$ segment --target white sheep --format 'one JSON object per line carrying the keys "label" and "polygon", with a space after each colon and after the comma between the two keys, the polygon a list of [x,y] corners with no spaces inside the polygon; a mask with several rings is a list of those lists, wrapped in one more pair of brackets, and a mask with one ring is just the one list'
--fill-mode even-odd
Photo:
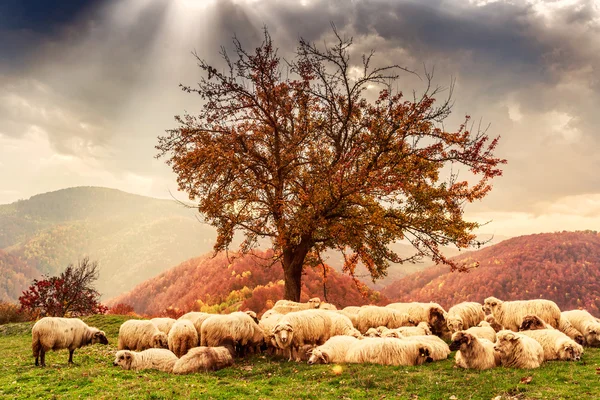
{"label": "white sheep", "polygon": [[324,344],[313,349],[308,360],[308,364],[320,364],[339,363],[343,363],[347,352],[351,345],[352,345],[360,339],[350,336],[340,335],[338,336],[334,336],[328,339]]}
{"label": "white sheep", "polygon": [[476,302],[462,302],[450,308],[447,313],[446,318],[446,323],[449,330],[452,333],[468,329],[468,328],[476,326],[486,318],[481,304]]}
{"label": "white sheep", "polygon": [[586,344],[585,338],[581,332],[574,327],[569,321],[569,320],[562,316],[561,312],[561,317],[559,325],[559,330],[575,341],[577,343],[583,346]]}
{"label": "white sheep", "polygon": [[221,346],[224,339],[228,338],[232,339],[236,348],[238,348],[241,356],[249,349],[254,350],[262,344],[264,340],[264,335],[262,330],[250,315],[244,312],[234,312],[230,314],[218,315],[213,315],[205,320],[201,326],[200,345],[205,346],[214,347]]}
{"label": "white sheep", "polygon": [[432,332],[428,323],[426,322],[421,322],[416,326],[403,327],[392,329],[385,329],[380,333],[380,337],[394,337],[398,338],[412,336],[421,336],[432,335]]}
{"label": "white sheep", "polygon": [[162,332],[168,335],[169,331],[176,320],[172,318],[152,318],[150,321]]}
{"label": "white sheep", "polygon": [[366,338],[351,345],[346,354],[345,361],[348,363],[369,363],[385,365],[406,366],[410,366],[421,365],[426,362],[432,360],[429,356],[430,352],[428,346],[421,346],[417,341],[400,340],[393,338]]}
{"label": "white sheep", "polygon": [[494,349],[499,352],[502,365],[506,367],[530,369],[540,367],[544,360],[544,351],[541,345],[535,340],[521,333],[514,332],[509,330],[503,330],[497,333],[497,340]]}
{"label": "white sheep", "polygon": [[486,339],[494,343],[496,340],[496,332],[487,321],[481,321],[478,326],[470,328],[464,331],[474,336],[482,339]]}
{"label": "white sheep", "polygon": [[128,350],[141,351],[150,348],[167,348],[168,346],[167,335],[162,332],[149,320],[127,320],[120,326],[118,340],[118,350]]}
{"label": "white sheep", "polygon": [[457,351],[455,358],[455,367],[469,369],[474,369],[483,370],[498,367],[501,363],[500,358],[500,354],[494,350],[494,343],[486,339],[479,338],[467,332],[458,331],[452,335],[452,341],[449,347],[452,351]]}
{"label": "white sheep", "polygon": [[290,362],[294,358],[298,361],[297,351],[303,346],[307,344],[314,345],[320,345],[325,343],[331,336],[331,326],[332,320],[327,314],[331,312],[321,310],[305,310],[287,314],[282,317],[272,331],[278,347],[286,351]]}
{"label": "white sheep", "polygon": [[153,348],[138,352],[127,350],[121,350],[117,352],[113,365],[116,366],[120,366],[124,369],[137,371],[149,369],[153,369],[168,372],[172,372],[174,364],[178,359],[176,355],[169,350]]}
{"label": "white sheep", "polygon": [[197,332],[192,322],[187,319],[178,319],[173,325],[168,335],[168,348],[178,357],[182,357],[191,349],[198,346],[199,341]]}
{"label": "white sheep", "polygon": [[[377,337],[381,337],[381,331],[376,328],[369,328],[364,334],[363,336],[366,337],[370,337],[372,338]],[[382,327],[387,331],[389,329],[384,327]]]}
{"label": "white sheep", "polygon": [[365,306],[360,309],[357,316],[357,328],[362,333],[366,333],[369,328],[373,328],[381,326],[384,326],[391,329],[406,326],[416,325],[407,313],[401,312],[391,308],[372,306]]}
{"label": "white sheep", "polygon": [[233,365],[234,361],[234,354],[233,341],[229,340],[223,342],[224,346],[212,347],[207,347],[203,346],[190,349],[187,353],[176,362],[173,367],[173,373],[178,374],[185,374],[199,372],[215,371]]}
{"label": "white sheep", "polygon": [[554,328],[558,328],[561,314],[559,307],[553,301],[542,299],[519,301],[508,301],[504,302],[494,297],[487,297],[484,302],[484,311],[492,313],[497,322],[505,328],[513,331],[517,331],[522,323],[525,316],[530,315],[536,315]]}
{"label": "white sheep", "polygon": [[351,306],[345,308],[341,310],[337,310],[337,312],[349,318],[355,328],[358,328],[358,311],[359,313],[361,307]]}
{"label": "white sheep", "polygon": [[73,354],[75,350],[81,347],[98,343],[108,345],[108,340],[104,332],[94,327],[90,327],[80,319],[73,318],[45,317],[36,322],[32,329],[32,348],[36,367],[41,361],[41,366],[45,366],[45,353],[49,350],[69,349],[69,356],[68,363],[73,364]]}
{"label": "white sheep", "polygon": [[548,361],[550,360],[573,361],[578,361],[583,353],[583,347],[563,333],[558,330],[552,328],[550,329],[530,330],[519,332],[535,340],[541,345],[544,350],[544,359]]}
{"label": "white sheep", "polygon": [[358,338],[362,337],[361,333],[356,329],[354,327],[351,321],[347,316],[340,314],[336,312],[326,312],[324,315],[331,320],[330,337],[339,335],[343,335],[352,336]]}
{"label": "white sheep", "polygon": [[204,318],[211,315],[205,312],[196,312],[192,311],[182,315],[182,316],[177,319],[181,320],[185,319],[190,321],[193,323],[199,318]]}
{"label": "white sheep", "polygon": [[288,300],[280,300],[276,302],[272,309],[282,314],[299,311],[311,309],[318,309],[322,301],[318,298],[311,298],[307,303],[303,303],[295,302]]}
{"label": "white sheep", "polygon": [[439,304],[433,302],[429,303],[412,302],[410,303],[391,303],[385,307],[394,309],[409,315],[410,319],[416,324],[420,322],[427,322],[431,327],[433,334],[440,336],[445,334],[447,331],[447,327],[445,318],[446,312]]}
{"label": "white sheep", "polygon": [[429,351],[429,356],[433,361],[437,361],[447,359],[451,352],[449,347],[447,343],[443,340],[437,336],[433,335],[423,335],[419,336],[411,336],[401,337],[400,340],[407,341],[412,341],[417,343],[423,347],[427,347]]}
{"label": "white sheep", "polygon": [[585,310],[573,310],[564,312],[560,315],[583,335],[585,340],[585,345],[595,347],[600,347],[600,322],[595,317]]}

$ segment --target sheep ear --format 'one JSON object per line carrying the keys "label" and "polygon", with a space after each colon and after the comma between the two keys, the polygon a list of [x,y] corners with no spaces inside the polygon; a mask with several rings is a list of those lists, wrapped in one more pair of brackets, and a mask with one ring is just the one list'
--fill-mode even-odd
{"label": "sheep ear", "polygon": [[420,356],[424,357],[428,357],[430,354],[429,349],[424,347],[420,347],[419,350],[419,352]]}
{"label": "sheep ear", "polygon": [[324,353],[322,353],[322,356],[321,356],[324,362],[324,363],[328,364],[330,360],[329,355],[328,355]]}

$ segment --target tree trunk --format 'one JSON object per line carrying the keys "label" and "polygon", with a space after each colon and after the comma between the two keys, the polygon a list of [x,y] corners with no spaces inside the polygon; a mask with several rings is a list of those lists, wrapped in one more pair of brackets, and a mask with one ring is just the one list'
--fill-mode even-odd
{"label": "tree trunk", "polygon": [[298,246],[283,248],[283,265],[285,285],[284,288],[284,299],[299,302],[301,294],[301,280],[305,257],[310,249],[310,245],[308,241],[303,239]]}

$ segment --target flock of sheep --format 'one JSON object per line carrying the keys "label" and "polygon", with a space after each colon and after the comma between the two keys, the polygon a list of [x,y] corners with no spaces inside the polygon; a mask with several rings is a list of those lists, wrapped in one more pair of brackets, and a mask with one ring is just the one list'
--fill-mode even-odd
{"label": "flock of sheep", "polygon": [[[504,301],[489,296],[484,303],[466,302],[451,307],[447,312],[437,303],[393,303],[383,307],[375,306],[347,307],[341,310],[316,298],[303,303],[281,300],[259,320],[253,311],[219,315],[200,312],[190,312],[177,319],[157,318],[149,320],[127,320],[119,329],[118,348],[113,365],[132,370],[154,369],[179,374],[216,370],[232,365],[235,358],[263,351],[297,361],[306,361],[310,364],[349,363],[368,363],[411,366],[445,359],[456,349],[455,367],[483,370],[500,366],[519,368],[535,368],[549,360],[575,361],[580,359],[585,346],[600,346],[600,321],[585,310],[562,311],[550,300]],[[45,366],[45,351],[69,348],[69,364],[75,349],[90,344],[108,342],[104,333],[77,319],[45,317],[33,326],[33,356]]]}

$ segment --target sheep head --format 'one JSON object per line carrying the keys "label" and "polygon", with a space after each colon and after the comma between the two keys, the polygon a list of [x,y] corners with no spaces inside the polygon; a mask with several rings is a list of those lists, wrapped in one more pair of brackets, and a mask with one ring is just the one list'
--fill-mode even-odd
{"label": "sheep head", "polygon": [[109,343],[107,338],[104,332],[96,329],[92,336],[91,343],[92,344],[100,343],[101,344],[106,345]]}
{"label": "sheep head", "polygon": [[281,348],[285,348],[289,346],[292,340],[293,336],[293,327],[288,323],[278,323],[273,329],[272,333],[274,334],[277,344]]}
{"label": "sheep head", "polygon": [[131,351],[127,350],[121,350],[116,353],[115,361],[114,359],[113,364],[113,366],[120,366],[124,369],[128,370],[131,369],[131,365],[133,360],[133,354]]}
{"label": "sheep head", "polygon": [[311,298],[308,302],[308,303],[310,306],[310,308],[318,309],[321,303],[321,302],[320,298],[316,297],[315,298]]}
{"label": "sheep head", "polygon": [[330,360],[330,358],[328,354],[324,353],[320,350],[315,348],[316,349],[313,349],[310,356],[308,360],[308,364],[310,365],[317,364],[329,364]]}
{"label": "sheep head", "polygon": [[154,334],[152,340],[152,347],[155,348],[168,348],[168,338],[166,334],[162,332],[161,332]]}
{"label": "sheep head", "polygon": [[579,345],[574,345],[571,343],[566,342],[561,345],[558,350],[559,358],[561,360],[577,361],[580,359],[583,352],[583,348]]}
{"label": "sheep head", "polygon": [[431,355],[431,350],[427,347],[420,347],[419,346],[417,359],[415,361],[415,365],[421,365],[426,362],[432,362],[433,358],[429,355]]}
{"label": "sheep head", "polygon": [[456,332],[463,330],[463,322],[461,318],[457,316],[447,318],[446,323],[449,330],[449,331],[453,333]]}
{"label": "sheep head", "polygon": [[474,339],[474,338],[471,334],[464,332],[457,332],[452,335],[452,341],[449,346],[450,350],[454,351],[459,350],[464,347],[465,348],[469,346]]}
{"label": "sheep head", "polygon": [[502,301],[494,297],[489,297],[485,299],[484,304],[482,307],[483,311],[487,314],[491,313],[494,314],[494,313],[502,303]]}
{"label": "sheep head", "polygon": [[591,346],[596,347],[600,346],[600,335],[599,337],[600,329],[600,323],[589,323],[585,328],[583,334],[585,338],[587,345]]}
{"label": "sheep head", "polygon": [[511,331],[500,331],[497,336],[497,341],[493,349],[501,354],[508,354],[513,347],[520,341],[521,337]]}
{"label": "sheep head", "polygon": [[363,336],[370,337],[380,337],[381,333],[375,328],[369,328],[365,333],[365,335]]}

